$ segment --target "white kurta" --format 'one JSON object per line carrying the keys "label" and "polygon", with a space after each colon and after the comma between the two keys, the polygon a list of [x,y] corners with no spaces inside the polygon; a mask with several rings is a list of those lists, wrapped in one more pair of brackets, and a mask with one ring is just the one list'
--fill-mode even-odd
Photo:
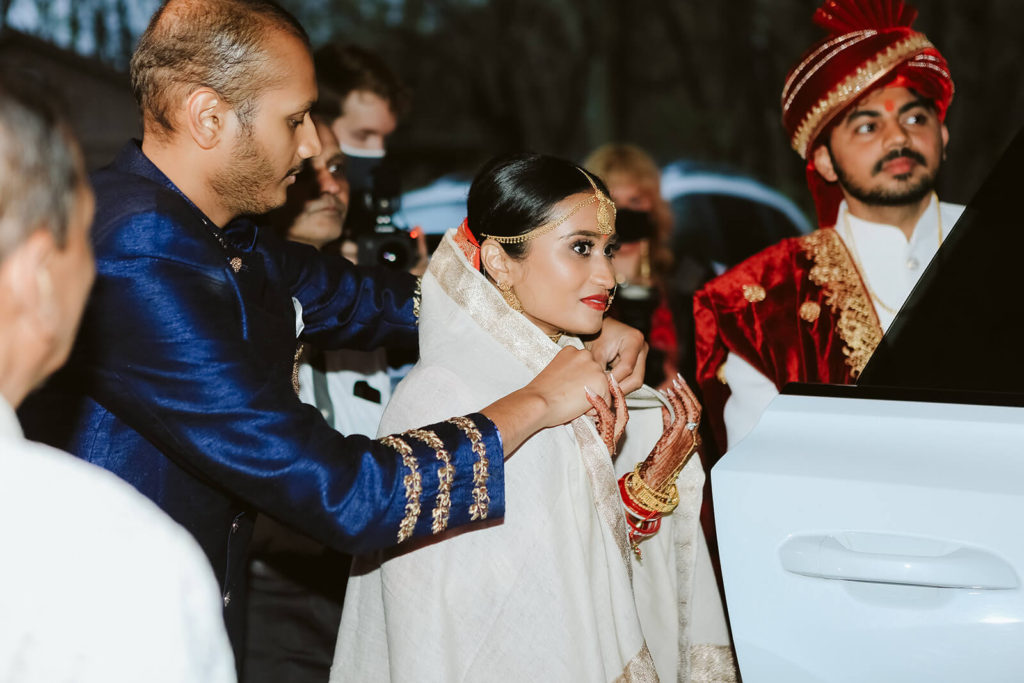
{"label": "white kurta", "polygon": [[[728,660],[729,652],[722,611],[698,520],[703,473],[698,459],[691,460],[680,477],[681,504],[656,537],[643,544],[644,560],[637,563],[629,549],[615,471],[629,469],[647,453],[661,432],[660,405],[646,389],[647,401],[633,407],[623,449],[615,469],[589,418],[540,432],[525,443],[506,464],[506,517],[356,560],[349,584],[331,681],[613,681],[690,680],[691,661],[699,662],[702,676]],[[469,265],[448,234],[435,254],[424,280],[420,325],[421,360],[399,386],[384,416],[380,433],[399,431],[475,410],[527,384],[559,350],[540,330],[505,305],[496,289]],[[699,612],[701,625],[691,623]]]}
{"label": "white kurta", "polygon": [[[937,203],[934,196],[917,223],[909,241],[899,227],[866,221],[849,214],[845,200],[840,205],[836,230],[845,245],[861,266],[861,277],[876,296],[871,299],[883,331],[887,330],[941,244],[959,219],[965,207],[961,205]],[[730,354],[726,358],[724,374],[730,389],[730,396],[724,407],[724,419],[729,445],[736,444],[756,425],[762,413],[778,392],[773,382],[738,355]]]}
{"label": "white kurta", "polygon": [[225,683],[236,680],[233,657],[224,626],[220,595],[210,564],[193,538],[152,503],[114,475],[59,451],[25,440],[11,407],[0,398],[0,545],[0,683]]}

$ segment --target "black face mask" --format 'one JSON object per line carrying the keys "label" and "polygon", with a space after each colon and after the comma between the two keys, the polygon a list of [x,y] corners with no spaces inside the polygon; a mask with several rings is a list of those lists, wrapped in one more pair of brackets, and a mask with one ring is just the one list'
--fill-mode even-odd
{"label": "black face mask", "polygon": [[620,242],[632,242],[655,237],[655,226],[651,213],[622,208],[617,210],[615,228]]}
{"label": "black face mask", "polygon": [[346,175],[351,191],[355,193],[374,190],[374,171],[383,163],[385,150],[364,150],[342,145],[342,151],[345,155],[346,169]]}

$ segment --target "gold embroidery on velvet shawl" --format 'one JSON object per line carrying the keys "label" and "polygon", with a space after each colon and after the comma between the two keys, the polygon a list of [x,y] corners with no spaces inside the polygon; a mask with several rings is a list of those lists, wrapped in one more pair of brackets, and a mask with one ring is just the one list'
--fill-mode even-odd
{"label": "gold embroidery on velvet shawl", "polygon": [[809,279],[824,291],[827,304],[837,316],[836,330],[844,343],[843,351],[853,379],[858,377],[882,338],[883,331],[860,274],[843,242],[833,229],[821,229],[801,238],[801,244],[813,263],[808,275]]}

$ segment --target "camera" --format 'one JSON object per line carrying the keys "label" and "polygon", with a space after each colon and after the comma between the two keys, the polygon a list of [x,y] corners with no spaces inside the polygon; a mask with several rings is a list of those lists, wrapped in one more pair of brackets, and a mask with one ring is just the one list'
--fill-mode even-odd
{"label": "camera", "polygon": [[[349,238],[356,243],[358,251],[358,262],[362,265],[379,265],[407,271],[417,262],[418,257],[416,241],[405,228],[396,221],[396,215],[401,206],[400,184],[397,170],[387,162],[374,164],[363,173],[352,173],[359,181],[350,181],[350,206],[345,228]],[[353,165],[358,166],[361,159],[348,159],[350,171]]]}

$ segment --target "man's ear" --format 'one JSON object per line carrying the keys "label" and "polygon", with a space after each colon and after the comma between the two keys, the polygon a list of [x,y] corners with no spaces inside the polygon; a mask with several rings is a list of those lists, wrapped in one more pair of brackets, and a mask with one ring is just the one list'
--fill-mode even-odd
{"label": "man's ear", "polygon": [[948,145],[949,134],[948,129],[944,121],[941,125],[941,131],[940,131],[942,143],[942,156],[943,160],[945,159],[946,149]]}
{"label": "man's ear", "polygon": [[4,260],[4,289],[9,293],[22,318],[44,323],[44,329],[53,321],[59,308],[55,296],[54,285],[49,266],[51,261],[57,250],[55,239],[49,230],[41,229],[35,231]]}
{"label": "man's ear", "polygon": [[827,146],[823,144],[816,147],[813,152],[813,164],[818,173],[828,182],[835,182],[839,179],[835,170],[831,154]]}
{"label": "man's ear", "polygon": [[485,239],[480,248],[481,263],[489,276],[497,282],[508,282],[512,275],[512,260],[499,243],[492,239]]}
{"label": "man's ear", "polygon": [[219,94],[207,87],[201,87],[190,94],[186,102],[185,114],[187,130],[195,142],[203,149],[212,149],[216,146],[225,132],[227,124],[227,117],[231,109]]}

